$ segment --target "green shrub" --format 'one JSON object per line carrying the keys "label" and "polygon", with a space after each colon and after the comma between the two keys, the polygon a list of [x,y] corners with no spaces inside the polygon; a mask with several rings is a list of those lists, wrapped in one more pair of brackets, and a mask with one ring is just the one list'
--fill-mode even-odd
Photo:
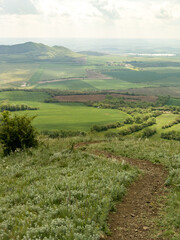
{"label": "green shrub", "polygon": [[82,131],[72,131],[68,130],[70,131],[66,130],[67,131],[63,130],[44,130],[40,132],[42,133],[41,134],[49,137],[50,138],[63,138],[74,137],[79,136],[84,137],[86,136],[86,132]]}
{"label": "green shrub", "polygon": [[31,123],[34,118],[35,117],[21,116],[13,115],[9,112],[5,110],[2,114],[2,116],[0,124],[0,142],[2,143],[3,149],[4,154],[7,155],[11,153],[11,152],[15,152],[18,149],[22,150],[23,149],[37,146],[38,142],[37,141],[37,134],[36,130],[32,127]]}
{"label": "green shrub", "polygon": [[118,122],[109,124],[105,125],[93,125],[90,130],[92,131],[90,132],[98,132],[107,131],[109,129],[117,128],[122,126],[125,124]]}
{"label": "green shrub", "polygon": [[152,136],[157,133],[156,129],[147,128],[143,130],[145,131],[142,132],[142,136],[143,138],[147,138]]}
{"label": "green shrub", "polygon": [[173,140],[180,141],[180,132],[178,131],[173,131],[175,130],[164,133],[161,134],[161,138],[167,139],[168,140]]}

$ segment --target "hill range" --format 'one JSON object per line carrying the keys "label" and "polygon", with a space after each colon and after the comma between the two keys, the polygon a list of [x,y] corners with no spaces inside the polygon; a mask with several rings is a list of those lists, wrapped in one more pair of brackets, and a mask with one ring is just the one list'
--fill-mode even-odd
{"label": "hill range", "polygon": [[29,42],[25,42],[27,43],[12,45],[0,45],[0,61],[7,62],[28,62],[37,61],[41,62],[46,61],[52,61],[57,62],[55,61],[62,62],[79,62],[83,61],[82,55],[79,54],[74,52],[67,48],[60,46],[56,46],[50,47],[46,45],[39,43]]}

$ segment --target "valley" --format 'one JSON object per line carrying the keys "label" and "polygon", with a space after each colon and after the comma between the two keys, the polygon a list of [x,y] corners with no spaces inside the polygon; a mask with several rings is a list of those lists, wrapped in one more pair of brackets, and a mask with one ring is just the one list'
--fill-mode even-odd
{"label": "valley", "polygon": [[180,55],[176,54],[152,52],[131,54],[125,52],[117,53],[104,53],[96,51],[82,51],[74,52],[67,48],[56,46],[52,47],[42,44],[29,42],[12,46],[0,46],[0,100],[1,122],[0,133],[5,125],[2,121],[3,111],[10,111],[10,117],[9,122],[13,121],[14,116],[22,117],[27,115],[32,121],[32,125],[35,130],[38,144],[35,148],[19,148],[5,156],[2,140],[0,146],[0,240],[14,239],[23,240],[45,239],[60,240],[101,240],[105,239],[114,240],[120,239],[155,240],[179,240],[180,227],[180,144]]}

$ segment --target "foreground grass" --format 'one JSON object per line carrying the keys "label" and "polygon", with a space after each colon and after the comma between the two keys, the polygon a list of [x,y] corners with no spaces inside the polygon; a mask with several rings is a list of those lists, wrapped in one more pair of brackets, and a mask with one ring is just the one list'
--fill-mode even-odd
{"label": "foreground grass", "polygon": [[171,187],[167,202],[166,208],[163,210],[161,218],[158,222],[159,228],[157,228],[162,230],[158,234],[168,239],[175,240],[179,240],[180,226],[180,146],[179,142],[162,140],[155,141],[146,139],[146,140],[127,138],[123,140],[113,139],[106,143],[100,143],[95,145],[89,146],[89,150],[97,149],[110,152],[119,155],[127,157],[150,160],[155,163],[161,163],[169,169],[169,176],[166,181],[166,185]]}
{"label": "foreground grass", "polygon": [[0,159],[0,181],[1,185],[0,192],[0,239],[4,240],[8,239],[23,239],[29,240],[33,239],[82,240],[86,239],[91,240],[99,239],[101,233],[108,231],[106,221],[109,211],[114,209],[114,203],[122,198],[126,191],[126,187],[133,181],[138,174],[138,171],[125,164],[78,151],[70,150],[71,140],[46,140],[46,144],[42,144],[37,150],[33,150],[28,152],[16,153],[8,157]]}

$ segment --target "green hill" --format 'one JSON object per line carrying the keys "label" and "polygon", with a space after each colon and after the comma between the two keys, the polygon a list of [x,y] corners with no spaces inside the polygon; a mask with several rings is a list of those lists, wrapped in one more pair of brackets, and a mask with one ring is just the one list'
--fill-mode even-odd
{"label": "green hill", "polygon": [[66,62],[80,62],[85,61],[85,57],[84,59],[80,54],[74,52],[67,48],[59,46],[50,47],[46,45],[39,43],[29,42],[25,42],[27,43],[12,45],[0,45],[0,61],[3,62],[20,62],[45,61]]}

